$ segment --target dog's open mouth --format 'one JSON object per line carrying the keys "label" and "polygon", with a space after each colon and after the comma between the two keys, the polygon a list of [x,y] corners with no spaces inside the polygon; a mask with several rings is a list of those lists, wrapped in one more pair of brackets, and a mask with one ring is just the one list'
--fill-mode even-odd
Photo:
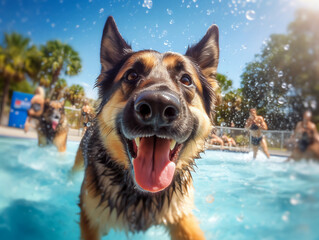
{"label": "dog's open mouth", "polygon": [[133,165],[136,183],[143,189],[150,192],[158,192],[168,187],[171,183],[173,179],[175,171],[176,162],[178,158],[179,153],[182,147],[182,144],[178,144],[175,140],[162,138],[155,136],[150,137],[138,137],[133,140],[127,140],[128,144],[129,150],[133,160]]}
{"label": "dog's open mouth", "polygon": [[52,127],[53,128],[51,129],[56,130],[57,127],[59,123],[59,120],[54,119],[51,121]]}

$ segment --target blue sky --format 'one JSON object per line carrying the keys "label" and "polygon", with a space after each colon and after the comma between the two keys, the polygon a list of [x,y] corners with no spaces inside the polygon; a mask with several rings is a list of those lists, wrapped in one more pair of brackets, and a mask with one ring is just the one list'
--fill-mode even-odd
{"label": "blue sky", "polygon": [[220,31],[220,63],[218,71],[226,75],[233,80],[235,89],[240,86],[240,77],[246,64],[253,59],[255,54],[259,52],[266,39],[273,33],[285,33],[288,25],[293,19],[295,10],[300,7],[319,7],[318,0],[235,0],[231,1],[221,0],[137,0],[126,1],[120,0],[80,0],[76,1],[70,0],[0,0],[0,24],[1,40],[4,32],[11,32],[15,31],[31,38],[33,42],[38,45],[52,39],[58,39],[71,45],[79,53],[82,60],[83,69],[79,75],[72,77],[65,77],[70,85],[76,83],[83,85],[88,96],[92,98],[97,98],[96,90],[92,88],[100,70],[99,51],[101,36],[104,24],[108,15],[113,16],[123,37],[131,44],[134,50],[138,50],[151,48],[161,52],[172,51],[184,53],[188,45],[193,44],[201,38],[211,24],[218,24]]}

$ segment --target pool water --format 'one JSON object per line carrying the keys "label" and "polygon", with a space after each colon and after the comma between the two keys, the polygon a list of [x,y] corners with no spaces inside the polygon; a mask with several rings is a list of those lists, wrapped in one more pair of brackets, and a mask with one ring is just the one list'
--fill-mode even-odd
{"label": "pool water", "polygon": [[[252,160],[252,154],[222,152],[218,151],[207,151],[197,162],[198,167],[193,175],[195,183],[195,200],[197,209],[193,211],[199,219],[207,239],[319,239],[319,164],[311,162],[284,162],[285,158],[273,157],[268,161],[262,154],[258,155],[257,160]],[[78,174],[74,180],[68,180],[68,173],[73,163],[78,143],[68,141],[67,152],[63,154],[57,152],[54,147],[38,148],[35,140],[16,139],[0,137],[0,233],[1,239],[12,240],[39,240],[66,240],[79,239],[80,234],[78,225],[79,217],[78,198],[83,174]],[[160,227],[153,227],[143,234],[127,235],[122,232],[111,232],[105,239],[170,239],[164,228]]]}

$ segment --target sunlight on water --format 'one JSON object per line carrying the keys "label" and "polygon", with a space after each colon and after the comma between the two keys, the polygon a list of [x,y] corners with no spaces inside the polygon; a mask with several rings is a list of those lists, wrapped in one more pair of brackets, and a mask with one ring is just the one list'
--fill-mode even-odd
{"label": "sunlight on water", "polygon": [[[243,154],[215,151],[207,151],[197,162],[198,167],[193,175],[196,189],[195,196],[196,208],[194,212],[198,218],[205,233],[207,239],[317,239],[319,235],[317,228],[319,221],[319,200],[318,187],[319,175],[319,165],[312,162],[285,162],[285,158],[273,157],[269,160],[260,152],[256,160],[252,160],[252,154]],[[38,148],[35,140],[25,140],[6,138],[0,138],[0,204],[0,234],[2,239],[79,239],[78,215],[79,209],[77,205],[83,174],[79,174],[72,182],[68,180],[68,172],[72,165],[78,143],[69,141],[66,154],[57,153],[54,147]],[[109,236],[103,239],[170,239],[164,227],[153,227],[144,234],[128,235],[122,232],[111,231]]]}

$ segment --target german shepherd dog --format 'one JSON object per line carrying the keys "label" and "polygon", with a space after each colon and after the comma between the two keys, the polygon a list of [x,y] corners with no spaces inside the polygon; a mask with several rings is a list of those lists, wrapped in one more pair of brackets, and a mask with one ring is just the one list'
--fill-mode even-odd
{"label": "german shepherd dog", "polygon": [[218,28],[214,24],[209,28],[205,36],[195,45],[189,48],[185,55],[169,52],[163,54],[152,50],[133,52],[131,48],[124,40],[118,30],[113,18],[108,17],[102,35],[100,58],[102,69],[97,81],[100,103],[94,123],[87,131],[80,144],[73,169],[78,170],[84,162],[85,172],[80,195],[80,217],[81,239],[90,240],[99,239],[112,228],[133,232],[144,231],[153,225],[163,225],[168,229],[173,239],[204,239],[204,234],[192,212],[194,207],[193,198],[194,189],[191,173],[195,163],[194,159],[199,157],[199,153],[203,151],[205,141],[212,129],[216,82],[215,78],[219,57]]}
{"label": "german shepherd dog", "polygon": [[38,146],[45,146],[49,144],[54,144],[57,148],[59,152],[63,152],[66,150],[66,146],[68,130],[67,121],[65,116],[64,107],[64,102],[46,100],[44,107],[44,111],[39,119],[37,127],[38,141]]}

